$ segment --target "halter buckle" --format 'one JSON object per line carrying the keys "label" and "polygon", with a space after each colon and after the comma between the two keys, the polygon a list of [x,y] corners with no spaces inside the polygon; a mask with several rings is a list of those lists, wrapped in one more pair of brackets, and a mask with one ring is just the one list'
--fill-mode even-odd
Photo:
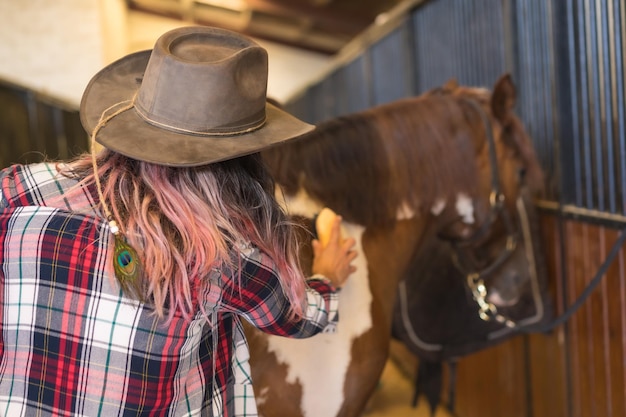
{"label": "halter buckle", "polygon": [[514,235],[508,235],[507,237],[506,246],[506,250],[510,252],[513,252],[515,249],[517,245],[517,240]]}
{"label": "halter buckle", "polygon": [[489,197],[489,201],[492,208],[500,207],[504,201],[506,199],[505,198],[504,194],[496,190],[492,190]]}

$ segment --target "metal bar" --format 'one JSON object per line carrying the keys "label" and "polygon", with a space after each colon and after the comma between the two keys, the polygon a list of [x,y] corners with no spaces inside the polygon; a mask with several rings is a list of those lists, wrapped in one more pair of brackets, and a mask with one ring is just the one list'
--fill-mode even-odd
{"label": "metal bar", "polygon": [[535,41],[534,48],[538,52],[535,66],[536,82],[537,88],[533,91],[537,92],[538,101],[534,107],[535,113],[535,129],[539,134],[539,142],[536,143],[540,154],[545,154],[545,141],[550,137],[547,130],[548,126],[546,122],[549,118],[550,91],[549,86],[546,81],[546,75],[549,59],[546,54],[549,49],[546,33],[547,28],[545,16],[545,2],[531,2],[532,12],[532,25]]}
{"label": "metal bar", "polygon": [[417,69],[415,63],[415,51],[413,47],[413,39],[415,39],[415,34],[413,22],[409,15],[402,28],[402,37],[401,39],[402,43],[401,47],[403,52],[402,55],[404,58],[403,62],[404,68],[404,83],[407,87],[406,93],[410,96],[415,94],[416,86],[415,74]]}
{"label": "metal bar", "polygon": [[558,214],[562,214],[568,217],[590,221],[596,223],[600,222],[606,225],[612,225],[618,227],[626,227],[626,215],[611,213],[594,209],[590,209],[571,204],[561,204],[557,202],[549,200],[538,200],[533,203],[538,209]]}
{"label": "metal bar", "polygon": [[622,213],[626,213],[626,133],[625,129],[626,117],[624,98],[624,78],[625,74],[623,48],[623,41],[626,37],[626,7],[624,7],[623,0],[614,0],[614,10],[615,28],[612,33],[616,34],[614,51],[615,51],[615,71],[616,73],[614,95],[615,99],[614,112],[614,119],[617,126],[616,130],[618,152],[619,170],[619,177],[621,186],[620,201]]}
{"label": "metal bar", "polygon": [[596,7],[591,3],[588,12],[588,42],[589,52],[587,62],[589,66],[590,82],[590,97],[593,96],[593,101],[589,102],[590,108],[593,102],[593,110],[591,122],[592,133],[590,137],[593,154],[594,170],[595,176],[592,175],[595,181],[594,188],[596,199],[596,203],[593,208],[606,211],[604,183],[605,176],[603,170],[603,148],[605,145],[602,130],[602,113],[601,108],[603,104],[601,93],[603,63],[599,58],[600,54],[599,49],[599,37],[598,22],[599,14],[597,9],[601,0],[594,1]]}
{"label": "metal bar", "polygon": [[[526,37],[527,33],[525,29],[525,23],[523,18],[526,13],[527,2],[515,2],[515,18],[517,29],[516,36],[518,51],[518,64],[520,68],[519,73],[519,83],[522,87],[524,91],[531,91],[531,87],[529,86],[528,67],[527,68],[528,60],[527,53],[528,49],[526,42]],[[529,109],[530,100],[524,99],[519,104],[520,110],[527,123],[530,122],[531,115]]]}
{"label": "metal bar", "polygon": [[610,45],[610,40],[613,27],[612,21],[608,20],[608,0],[603,0],[600,5],[600,24],[601,52],[602,74],[603,79],[601,85],[604,87],[601,92],[602,99],[601,120],[604,120],[603,139],[605,146],[603,159],[607,162],[604,166],[606,173],[607,198],[608,211],[616,212],[616,202],[617,192],[614,175],[615,170],[613,146],[612,111],[612,85],[611,62],[613,58],[613,51]]}
{"label": "metal bar", "polygon": [[580,60],[578,63],[580,70],[580,85],[581,107],[578,113],[581,119],[582,127],[581,136],[578,138],[582,141],[583,159],[583,169],[584,193],[583,206],[588,207],[593,207],[593,194],[591,150],[589,139],[590,132],[588,112],[583,111],[589,103],[588,84],[589,77],[587,67],[585,64],[589,58],[586,54],[587,48],[586,30],[588,26],[585,23],[587,14],[585,3],[581,0],[579,4],[580,8],[578,11],[579,23],[578,21],[579,37],[579,56]]}
{"label": "metal bar", "polygon": [[460,40],[463,36],[464,22],[462,8],[457,6],[455,7],[454,18],[454,30],[451,34],[450,42],[455,52],[452,56],[452,63],[451,67],[456,75],[457,79],[460,83],[467,83],[467,70],[462,63],[466,62],[465,55],[466,49],[465,51],[464,45],[460,45]]}
{"label": "metal bar", "polygon": [[543,45],[542,52],[542,88],[544,97],[543,106],[542,124],[544,136],[542,139],[542,146],[544,158],[542,158],[542,163],[552,175],[554,171],[554,156],[550,145],[554,137],[554,132],[551,130],[553,126],[551,122],[555,119],[553,98],[552,81],[554,48],[553,40],[551,34],[552,27],[551,23],[550,2],[540,2],[540,19],[542,30],[542,41]]}
{"label": "metal bar", "polygon": [[475,2],[460,1],[463,14],[463,25],[462,25],[465,36],[459,37],[459,47],[461,47],[464,52],[464,57],[463,61],[465,70],[467,74],[466,83],[470,85],[476,85],[476,76],[477,68],[471,64],[476,53],[477,45],[476,35],[474,30],[475,16],[473,16],[472,7]]}
{"label": "metal bar", "polygon": [[463,84],[472,85],[472,69],[468,63],[471,57],[471,43],[468,39],[470,35],[468,31],[468,16],[466,10],[467,2],[457,0],[458,8],[460,12],[457,15],[456,31],[454,40],[458,55],[457,56],[461,58],[455,60],[456,65],[455,69],[459,75],[460,81]]}
{"label": "metal bar", "polygon": [[[578,113],[579,105],[577,91],[577,78],[576,41],[577,37],[576,35],[575,4],[572,2],[566,2],[567,11],[568,53],[568,66],[570,73],[570,80],[569,97],[571,101],[570,114],[573,115]],[[578,206],[582,206],[584,200],[581,174],[582,172],[582,163],[581,146],[579,146],[580,138],[580,125],[572,118],[572,122],[569,126],[572,131],[571,139],[577,143],[572,147],[573,155],[573,172],[569,173],[574,177],[573,187],[566,187],[563,179],[560,183],[561,190],[568,190],[573,193],[573,200]],[[563,196],[563,191],[560,195]]]}

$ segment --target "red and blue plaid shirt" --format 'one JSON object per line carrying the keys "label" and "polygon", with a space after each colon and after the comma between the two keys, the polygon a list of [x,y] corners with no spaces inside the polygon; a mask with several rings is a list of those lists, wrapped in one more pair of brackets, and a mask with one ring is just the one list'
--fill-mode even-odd
{"label": "red and blue plaid shirt", "polygon": [[204,296],[206,316],[200,310],[191,322],[178,316],[167,326],[154,315],[150,306],[125,297],[112,276],[110,253],[112,237],[108,224],[96,210],[94,197],[87,191],[66,196],[67,190],[77,181],[58,175],[54,164],[16,165],[0,171],[0,327],[0,417],[38,416],[257,416],[250,376],[248,348],[243,334],[240,316],[267,333],[295,337],[305,337],[334,328],[337,317],[337,296],[325,279],[310,279],[307,294],[308,307],[306,318],[298,322],[288,321],[288,301],[282,291],[272,261],[255,247],[244,247],[240,282],[230,271],[215,271]]}

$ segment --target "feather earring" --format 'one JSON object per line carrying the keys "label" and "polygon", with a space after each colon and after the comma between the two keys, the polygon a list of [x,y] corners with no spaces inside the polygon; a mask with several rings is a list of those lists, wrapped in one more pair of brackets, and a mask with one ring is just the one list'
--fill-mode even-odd
{"label": "feather earring", "polygon": [[123,236],[120,236],[119,229],[114,219],[109,221],[110,228],[114,236],[114,247],[113,264],[115,275],[124,293],[132,296],[140,301],[144,301],[144,290],[142,286],[141,271],[141,266],[138,255],[134,248],[128,244]]}

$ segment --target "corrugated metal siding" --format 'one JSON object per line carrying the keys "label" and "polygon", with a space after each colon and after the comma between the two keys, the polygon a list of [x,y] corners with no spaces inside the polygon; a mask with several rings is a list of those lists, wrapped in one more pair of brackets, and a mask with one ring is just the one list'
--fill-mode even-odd
{"label": "corrugated metal siding", "polygon": [[413,61],[410,52],[413,36],[410,21],[406,20],[403,25],[375,44],[367,52],[371,68],[371,93],[373,105],[385,103],[412,95],[415,89],[413,75]]}
{"label": "corrugated metal siding", "polygon": [[462,84],[491,87],[497,78],[506,71],[505,60],[504,11],[502,2],[498,0],[475,1],[447,0],[445,1],[432,1],[417,9],[412,16],[415,35],[413,47],[415,51],[415,71],[418,80],[415,93],[419,93],[441,85],[451,78],[455,78]]}
{"label": "corrugated metal siding", "polygon": [[[624,67],[623,44],[626,35],[625,20],[626,7],[622,1],[606,0],[578,0],[566,2],[567,30],[567,48],[569,56],[566,75],[569,81],[571,125],[567,124],[567,119],[562,121],[564,131],[571,133],[572,143],[563,150],[564,175],[570,175],[562,190],[565,201],[582,207],[621,214],[625,213],[626,162],[624,148],[626,141],[625,129],[626,115],[624,108]],[[572,161],[565,165],[568,156]]]}
{"label": "corrugated metal siding", "polygon": [[548,198],[558,199],[558,176],[555,164],[555,139],[558,135],[556,123],[556,100],[554,82],[557,77],[555,70],[553,21],[555,14],[550,1],[516,1],[510,3],[510,11],[508,16],[511,28],[508,50],[513,54],[509,61],[510,69],[517,87],[519,99],[516,109],[533,138],[534,144],[547,175],[547,186]]}

